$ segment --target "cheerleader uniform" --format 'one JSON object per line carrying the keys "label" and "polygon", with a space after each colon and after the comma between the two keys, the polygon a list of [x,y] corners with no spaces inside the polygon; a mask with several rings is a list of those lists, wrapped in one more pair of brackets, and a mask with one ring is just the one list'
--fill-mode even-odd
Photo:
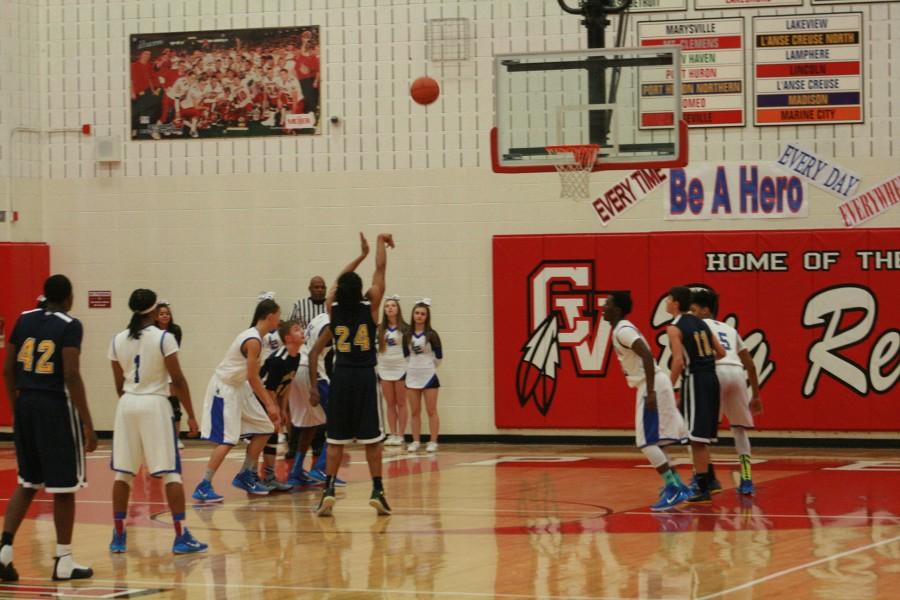
{"label": "cheerleader uniform", "polygon": [[385,352],[378,352],[377,361],[377,372],[380,379],[386,381],[396,381],[404,379],[407,367],[407,359],[402,348],[403,342],[403,332],[398,328],[387,327],[385,331]]}
{"label": "cheerleader uniform", "polygon": [[427,333],[423,332],[413,334],[409,345],[403,348],[403,352],[409,358],[406,375],[406,387],[410,389],[428,389],[439,388],[440,384],[437,376],[436,370],[442,359],[442,349],[438,335],[434,334],[435,344],[429,342]]}

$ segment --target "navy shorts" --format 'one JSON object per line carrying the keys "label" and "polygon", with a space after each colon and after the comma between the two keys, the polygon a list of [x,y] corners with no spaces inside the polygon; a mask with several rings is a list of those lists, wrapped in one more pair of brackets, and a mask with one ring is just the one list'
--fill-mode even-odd
{"label": "navy shorts", "polygon": [[86,485],[84,444],[81,421],[77,411],[65,395],[34,391],[22,390],[15,403],[14,435],[19,483],[25,488],[44,489],[50,493],[74,493]]}
{"label": "navy shorts", "polygon": [[382,414],[377,392],[377,376],[373,367],[339,367],[335,369],[331,382],[326,424],[327,440],[328,444],[348,444],[354,441],[365,444],[382,442],[384,435]]}
{"label": "navy shorts", "polygon": [[718,379],[714,371],[692,373],[685,376],[682,383],[682,409],[690,440],[705,443],[711,443],[717,441],[720,401],[720,388]]}

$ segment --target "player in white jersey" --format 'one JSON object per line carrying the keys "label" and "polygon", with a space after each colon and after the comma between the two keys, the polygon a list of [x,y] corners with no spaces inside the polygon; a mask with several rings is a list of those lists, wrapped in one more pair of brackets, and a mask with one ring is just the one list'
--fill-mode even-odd
{"label": "player in white jersey", "polygon": [[629,386],[636,389],[635,424],[636,444],[663,478],[665,485],[657,502],[650,507],[654,511],[663,511],[674,507],[687,499],[691,493],[671,465],[663,448],[668,445],[687,443],[688,432],[681,414],[678,410],[672,385],[668,375],[660,369],[653,358],[646,340],[637,328],[625,318],[632,310],[632,301],[629,291],[617,291],[611,293],[605,303],[603,318],[613,326],[613,346]]}
{"label": "player in white jersey", "polygon": [[[738,332],[728,324],[715,320],[715,316],[718,310],[718,296],[709,290],[702,289],[692,292],[691,311],[705,322],[725,350],[725,357],[716,361],[716,372],[720,385],[720,418],[723,413],[727,418],[735,441],[735,448],[741,464],[740,481],[738,489],[739,494],[752,495],[754,491],[751,468],[751,446],[747,431],[754,428],[753,415],[761,413],[762,409],[757,370],[750,354]],[[749,378],[751,393],[748,393],[747,384]]]}
{"label": "player in white jersey", "polygon": [[266,299],[258,303],[252,321],[253,325],[238,335],[217,368],[207,388],[202,416],[201,438],[217,444],[209,460],[203,480],[197,485],[192,497],[201,502],[220,502],[223,498],[213,490],[212,479],[230,450],[240,438],[251,437],[242,469],[233,479],[231,484],[252,494],[265,495],[269,492],[259,481],[258,468],[259,457],[270,435],[279,429],[281,420],[279,407],[269,391],[263,386],[259,374],[262,363],[262,339],[264,334],[278,327],[280,319],[280,308],[274,300]]}
{"label": "player in white jersey", "polygon": [[[298,447],[288,481],[292,485],[306,486],[318,484],[321,478],[312,479],[304,468],[305,457],[318,430],[324,427],[327,419],[323,405],[327,406],[329,380],[325,368],[325,352],[319,356],[316,385],[323,402],[316,406],[310,405],[310,386],[314,384],[309,379],[309,352],[323,331],[328,328],[330,317],[326,311],[311,319],[305,330],[305,341],[300,350],[300,366],[288,392],[289,408],[293,426],[298,430]],[[322,451],[320,458],[325,457],[327,453]]]}
{"label": "player in white jersey", "polygon": [[193,434],[197,429],[188,386],[178,360],[178,345],[173,335],[155,327],[158,310],[156,293],[147,289],[137,289],[130,295],[129,306],[133,313],[128,328],[113,337],[109,350],[116,390],[119,397],[114,422],[111,468],[116,472],[113,493],[114,528],[110,551],[120,553],[126,552],[126,535],[125,526],[131,483],[143,464],[151,476],[163,479],[176,535],[172,551],[177,554],[204,552],[208,546],[197,541],[183,524],[185,517],[185,499],[173,409],[168,399],[171,384],[187,414],[189,427]]}

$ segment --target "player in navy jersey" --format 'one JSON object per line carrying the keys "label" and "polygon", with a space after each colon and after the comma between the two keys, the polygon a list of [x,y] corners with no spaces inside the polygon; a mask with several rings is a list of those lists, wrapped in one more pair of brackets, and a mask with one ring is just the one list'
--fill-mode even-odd
{"label": "player in navy jersey", "polygon": [[[329,329],[325,330],[309,354],[310,381],[317,379],[318,357],[330,340],[334,340],[335,363],[331,386],[326,427],[328,448],[325,488],[316,511],[319,516],[330,516],[335,500],[335,480],[343,454],[343,447],[355,441],[365,445],[367,462],[373,481],[373,490],[369,502],[380,515],[388,515],[391,511],[384,494],[382,479],[382,443],[384,436],[381,409],[377,394],[376,359],[376,322],[385,287],[386,247],[395,247],[391,234],[379,234],[376,246],[376,265],[371,287],[363,295],[362,280],[354,271],[370,252],[365,236],[360,232],[361,254],[341,272],[326,301],[330,319]],[[313,386],[310,400],[313,405],[318,404],[318,390]]]}
{"label": "player in navy jersey", "polygon": [[19,577],[13,565],[13,539],[37,491],[43,489],[54,496],[54,520],[57,536],[56,556],[52,576],[54,580],[84,579],[94,575],[91,568],[78,565],[73,561],[71,546],[75,514],[75,492],[86,485],[84,453],[96,450],[97,442],[79,368],[80,353],[83,331],[81,322],[67,314],[73,303],[72,285],[68,278],[58,274],[50,277],[44,283],[45,306],[21,314],[11,334],[3,368],[4,380],[14,419],[13,425],[19,484],[8,503],[0,547],[0,581],[16,581]]}
{"label": "player in navy jersey", "polygon": [[[301,360],[299,350],[304,341],[304,333],[298,321],[281,321],[277,333],[283,346],[273,352],[265,361],[260,371],[260,377],[265,388],[271,392],[282,413],[282,423],[289,423],[287,400],[287,391],[295,376]],[[278,433],[272,433],[263,451],[264,476],[260,483],[271,491],[286,491],[291,489],[293,485],[276,480],[275,469],[278,439]]]}
{"label": "player in navy jersey", "polygon": [[672,357],[670,375],[673,386],[682,377],[681,398],[682,411],[688,428],[695,473],[695,486],[687,502],[698,503],[709,503],[711,491],[722,488],[716,480],[709,452],[709,445],[717,440],[720,397],[720,389],[715,367],[716,360],[725,357],[725,352],[720,343],[703,320],[689,313],[692,295],[689,287],[677,286],[670,289],[666,302],[666,311],[674,317],[667,329]]}

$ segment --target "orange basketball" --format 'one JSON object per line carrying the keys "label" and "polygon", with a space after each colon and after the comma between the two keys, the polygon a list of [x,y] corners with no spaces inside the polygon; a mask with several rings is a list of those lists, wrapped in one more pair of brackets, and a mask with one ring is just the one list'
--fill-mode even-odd
{"label": "orange basketball", "polygon": [[439,97],[440,91],[440,87],[436,80],[426,76],[424,76],[415,80],[411,85],[410,92],[412,98],[417,104],[426,105],[433,103]]}

